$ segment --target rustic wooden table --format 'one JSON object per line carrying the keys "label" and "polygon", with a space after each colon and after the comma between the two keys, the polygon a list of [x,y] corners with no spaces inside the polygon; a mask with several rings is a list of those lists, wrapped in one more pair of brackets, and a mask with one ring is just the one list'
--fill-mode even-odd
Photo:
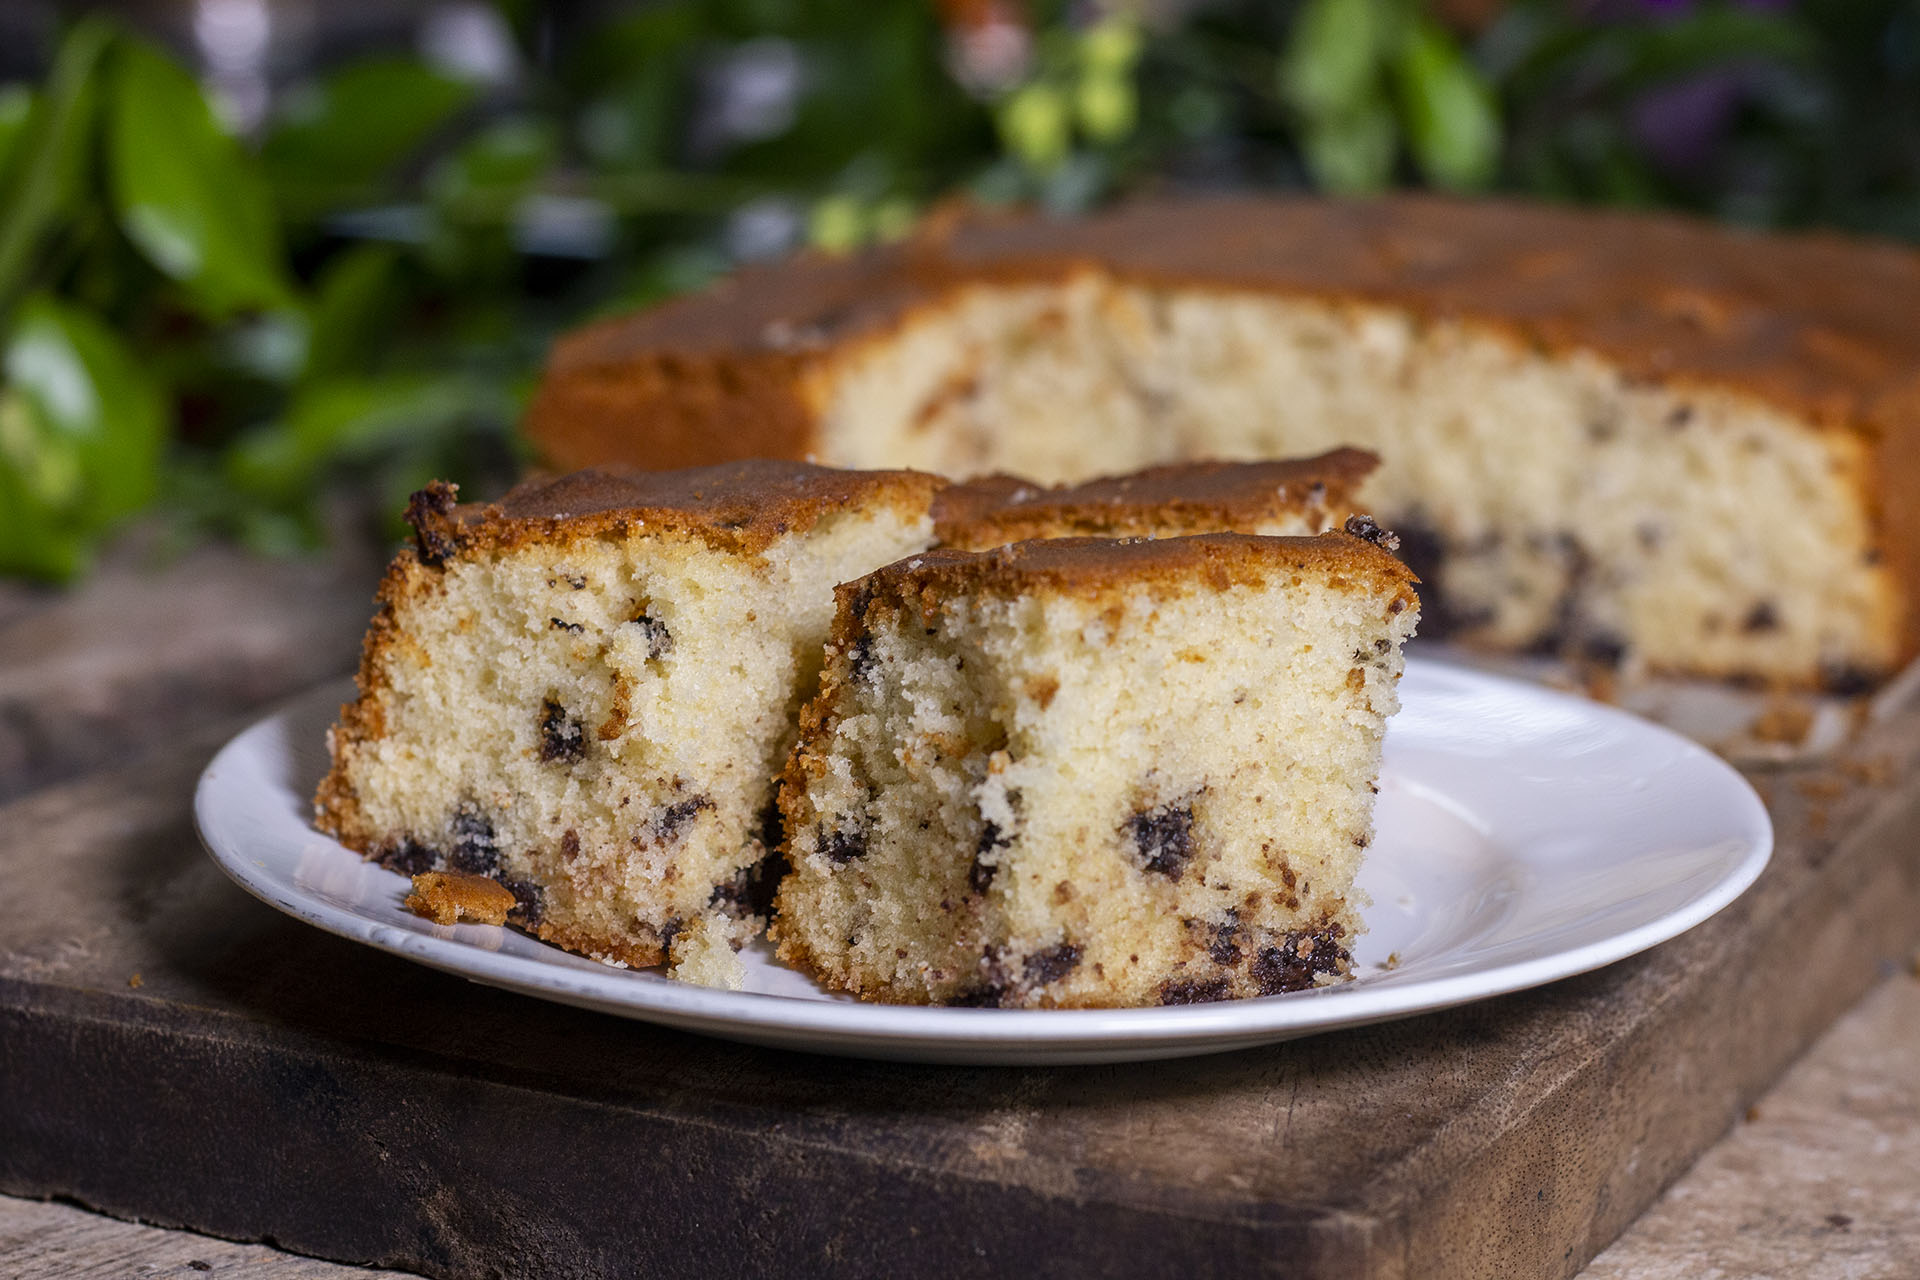
{"label": "rustic wooden table", "polygon": [[1446,1014],[1213,1059],[1130,1068],[960,1072],[841,1062],[722,1045],[490,992],[319,936],[245,899],[197,851],[185,809],[192,777],[223,734],[261,706],[346,667],[366,610],[371,564],[267,566],[211,551],[157,575],[123,564],[72,596],[0,593],[0,800],[0,1058],[0,1192],[71,1199],[125,1217],[287,1245],[295,1253],[126,1222],[39,1199],[0,1197],[0,1275],[367,1275],[298,1252],[439,1274],[1084,1274],[1202,1272],[1367,1276],[1908,1276],[1920,1274],[1920,990],[1910,971],[1920,915],[1920,712],[1872,728],[1833,762],[1757,776],[1782,837],[1774,867],[1740,903],[1683,938],[1593,975]]}

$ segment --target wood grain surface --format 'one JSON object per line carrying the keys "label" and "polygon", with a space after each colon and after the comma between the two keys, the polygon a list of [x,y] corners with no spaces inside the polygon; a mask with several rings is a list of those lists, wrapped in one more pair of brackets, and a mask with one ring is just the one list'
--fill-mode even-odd
{"label": "wood grain surface", "polygon": [[261,907],[228,885],[197,847],[186,809],[191,782],[225,727],[81,783],[45,790],[0,811],[0,991],[0,1191],[66,1195],[114,1213],[436,1275],[626,1275],[638,1255],[663,1275],[702,1268],[721,1239],[736,1273],[1020,1275],[1226,1273],[1308,1276],[1572,1275],[1743,1113],[1780,1069],[1910,945],[1920,918],[1918,715],[1879,726],[1832,766],[1762,777],[1782,837],[1775,863],[1750,894],[1704,926],[1643,956],[1551,987],[1423,1018],[1209,1059],[1104,1068],[960,1069],[836,1061],[737,1046],[565,1009],[467,984],[313,931]]}

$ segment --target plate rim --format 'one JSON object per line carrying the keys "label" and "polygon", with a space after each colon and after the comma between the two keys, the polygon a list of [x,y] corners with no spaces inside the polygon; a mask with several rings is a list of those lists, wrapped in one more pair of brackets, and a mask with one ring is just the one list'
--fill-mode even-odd
{"label": "plate rim", "polygon": [[[209,856],[240,888],[278,911],[343,938],[474,981],[621,1016],[737,1039],[789,1044],[803,1038],[811,1051],[871,1057],[952,1047],[951,1061],[1036,1061],[1031,1050],[1088,1051],[1137,1044],[1140,1057],[1160,1056],[1182,1043],[1207,1052],[1434,1012],[1555,982],[1616,963],[1687,932],[1736,900],[1756,881],[1772,857],[1774,835],[1770,816],[1748,779],[1706,747],[1630,712],[1556,689],[1432,657],[1409,656],[1408,674],[1455,680],[1547,700],[1602,720],[1624,721],[1699,758],[1728,783],[1745,823],[1729,822],[1728,837],[1748,846],[1737,864],[1679,907],[1601,939],[1468,972],[1391,985],[1341,984],[1313,990],[1195,1005],[1105,1009],[1012,1010],[880,1004],[716,989],[669,981],[632,983],[625,968],[586,969],[594,962],[551,948],[570,963],[491,950],[462,939],[461,930],[502,926],[434,926],[422,919],[418,928],[376,920],[314,895],[291,893],[225,830],[224,777],[267,736],[316,704],[340,700],[351,677],[324,682],[280,703],[225,742],[197,778],[193,806],[196,831]],[[283,781],[304,812],[307,799],[292,780]],[[308,825],[304,830],[313,840],[331,840]]]}

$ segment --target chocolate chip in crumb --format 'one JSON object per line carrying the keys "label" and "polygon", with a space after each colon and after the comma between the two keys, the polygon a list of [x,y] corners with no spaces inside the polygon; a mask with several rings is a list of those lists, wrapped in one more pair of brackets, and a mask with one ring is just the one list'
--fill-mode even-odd
{"label": "chocolate chip in crumb", "polygon": [[829,832],[820,832],[817,843],[818,850],[832,865],[841,866],[866,856],[868,852],[868,840],[864,831],[837,828]]}
{"label": "chocolate chip in crumb", "polygon": [[715,808],[712,801],[706,794],[700,794],[687,799],[676,802],[661,811],[655,822],[656,830],[663,841],[671,841],[678,838],[699,812]]}
{"label": "chocolate chip in crumb", "polygon": [[498,843],[492,823],[474,802],[467,800],[458,805],[449,823],[451,842],[450,865],[457,870],[483,875],[491,875],[498,867]]}
{"label": "chocolate chip in crumb", "polygon": [[1003,1004],[1005,992],[1002,988],[989,986],[962,993],[948,999],[944,1002],[947,1007],[1000,1008]]}
{"label": "chocolate chip in crumb", "polygon": [[1870,692],[1877,687],[1879,680],[1872,672],[1846,664],[1822,664],[1820,682],[1826,692],[1840,696],[1856,696]]}
{"label": "chocolate chip in crumb", "polygon": [[403,840],[398,844],[380,852],[375,856],[380,865],[404,875],[413,876],[432,869],[438,856],[433,849],[410,840]]}
{"label": "chocolate chip in crumb", "polygon": [[673,650],[674,639],[665,623],[649,615],[643,609],[630,622],[640,628],[646,642],[649,660],[659,659]]}
{"label": "chocolate chip in crumb", "polygon": [[1193,857],[1192,833],[1193,813],[1189,803],[1163,805],[1131,815],[1123,826],[1135,844],[1136,860],[1143,870],[1176,879],[1181,877]]}
{"label": "chocolate chip in crumb", "polygon": [[998,868],[998,861],[991,856],[1010,845],[1010,838],[992,820],[985,820],[968,873],[969,886],[975,893],[984,894],[991,884]]}
{"label": "chocolate chip in crumb", "polygon": [[542,762],[576,762],[584,757],[586,749],[586,732],[580,721],[568,715],[565,709],[556,701],[548,698],[543,704],[539,725],[540,748],[539,757]]}
{"label": "chocolate chip in crumb", "polygon": [[1210,957],[1214,962],[1223,966],[1237,965],[1243,957],[1238,938],[1241,927],[1236,913],[1230,912],[1228,920],[1212,927],[1212,936],[1208,951]]}
{"label": "chocolate chip in crumb", "polygon": [[1079,965],[1082,950],[1077,944],[1062,943],[1053,947],[1029,954],[1023,965],[1023,975],[1027,984],[1039,986],[1048,985],[1065,977]]}
{"label": "chocolate chip in crumb", "polygon": [[1159,1002],[1163,1005],[1184,1005],[1215,1002],[1228,999],[1231,993],[1230,983],[1226,978],[1200,982],[1167,982],[1158,989]]}
{"label": "chocolate chip in crumb", "polygon": [[544,896],[541,887],[530,881],[501,877],[498,882],[514,896],[516,906],[509,916],[510,920],[524,927],[538,926],[543,916]]}
{"label": "chocolate chip in crumb", "polygon": [[1398,552],[1401,544],[1400,538],[1394,533],[1379,525],[1371,516],[1358,514],[1348,518],[1344,526],[1345,532],[1390,552]]}
{"label": "chocolate chip in crumb", "polygon": [[550,629],[562,630],[574,634],[581,634],[583,630],[582,624],[567,622],[557,617],[549,617]]}
{"label": "chocolate chip in crumb", "polygon": [[1776,630],[1781,625],[1776,607],[1769,601],[1762,601],[1755,604],[1742,620],[1741,630],[1749,635]]}

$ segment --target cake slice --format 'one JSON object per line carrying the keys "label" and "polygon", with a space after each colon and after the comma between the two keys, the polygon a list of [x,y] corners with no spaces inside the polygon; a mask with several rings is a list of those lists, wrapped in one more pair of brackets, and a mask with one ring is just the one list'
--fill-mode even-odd
{"label": "cake slice", "polygon": [[438,483],[416,496],[409,512],[416,544],[396,557],[380,591],[359,674],[359,694],[330,735],[333,766],[317,792],[317,824],[350,847],[408,875],[440,869],[491,876],[514,895],[511,922],[552,943],[603,960],[641,967],[666,961],[681,936],[707,954],[723,921],[738,941],[765,906],[774,781],[793,739],[799,706],[815,687],[836,585],[929,544],[935,477],[905,471],[845,472],[791,462],[748,462],[676,472],[591,471],[522,485],[493,506],[456,506],[454,487]]}
{"label": "cake slice", "polygon": [[983,550],[1029,539],[1080,536],[1113,537],[1162,537],[1214,532],[1236,532],[1275,536],[1311,535],[1339,526],[1356,511],[1362,485],[1379,464],[1377,455],[1345,446],[1312,458],[1251,462],[1203,461],[1164,465],[1069,486],[1046,486],[1002,473],[951,486],[940,494],[933,509],[938,544],[968,550]]}
{"label": "cake slice", "polygon": [[[943,549],[914,556],[840,588],[821,692],[808,709],[780,794],[790,861],[770,931],[782,959],[830,987],[876,1001],[1046,1007],[1177,1004],[1297,990],[1348,973],[1350,942],[1361,926],[1352,881],[1369,839],[1381,739],[1419,607],[1410,571],[1368,538],[1337,531],[1309,539],[1217,534],[1155,540],[1066,539],[1028,542],[983,553]],[[1369,522],[1353,527],[1388,542]]]}

